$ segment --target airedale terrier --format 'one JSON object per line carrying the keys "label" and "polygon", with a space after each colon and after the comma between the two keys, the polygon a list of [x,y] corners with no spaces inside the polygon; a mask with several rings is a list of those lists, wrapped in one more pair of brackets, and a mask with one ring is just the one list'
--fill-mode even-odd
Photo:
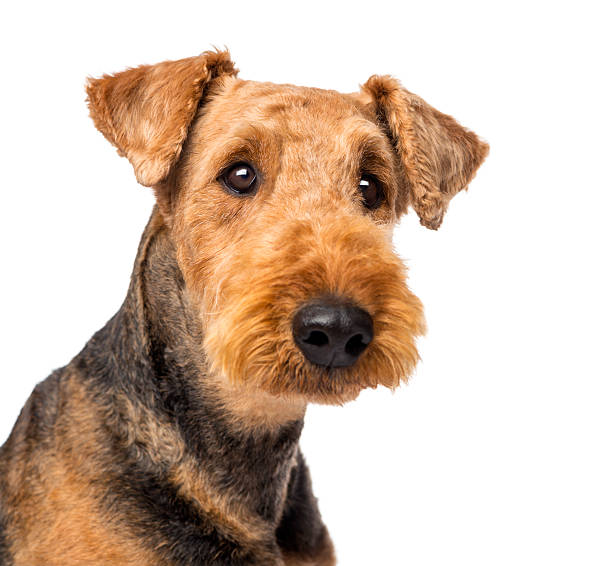
{"label": "airedale terrier", "polygon": [[447,115],[443,115],[388,76],[372,76],[356,94],[240,80],[227,52],[206,52],[196,57],[135,68],[87,82],[88,105],[95,125],[132,165],[139,183],[153,188],[157,203],[140,244],[128,293],[123,306],[67,366],[54,372],[34,389],[0,455],[0,564],[16,566],[97,564],[148,565],[334,565],[334,550],[311,489],[309,473],[298,444],[307,402],[340,404],[356,397],[363,388],[399,385],[413,370],[418,358],[414,339],[425,331],[421,303],[406,287],[404,266],[393,251],[390,236],[393,225],[411,205],[427,228],[438,229],[452,195],[465,188],[489,150],[486,144]]}

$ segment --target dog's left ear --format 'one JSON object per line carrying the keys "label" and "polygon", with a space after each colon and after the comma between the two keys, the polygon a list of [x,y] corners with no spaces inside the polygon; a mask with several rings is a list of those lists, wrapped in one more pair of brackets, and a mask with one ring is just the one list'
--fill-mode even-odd
{"label": "dog's left ear", "polygon": [[466,187],[487,155],[489,147],[472,132],[464,128],[451,117],[436,110],[419,97],[404,89],[398,81],[392,77],[374,75],[363,85],[362,90],[369,104],[373,104],[379,121],[390,137],[397,152],[404,175],[405,190],[397,197],[396,210],[398,216],[406,211],[408,205],[412,206],[417,213],[422,224],[431,229],[438,229],[452,197]]}
{"label": "dog's left ear", "polygon": [[117,149],[120,155],[127,157],[134,169],[138,181],[145,186],[152,186],[164,180],[179,157],[190,125],[194,118],[206,84],[220,75],[236,75],[237,71],[227,51],[208,51],[196,57],[133,68],[110,76],[106,75],[98,79],[89,79],[86,87],[90,114],[96,126]]}

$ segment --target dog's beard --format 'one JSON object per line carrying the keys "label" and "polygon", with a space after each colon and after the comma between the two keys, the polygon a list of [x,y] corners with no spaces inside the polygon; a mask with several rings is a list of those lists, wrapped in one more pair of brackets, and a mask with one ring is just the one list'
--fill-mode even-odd
{"label": "dog's beard", "polygon": [[[384,231],[372,229],[371,223],[361,219],[345,219],[324,223],[293,221],[288,228],[277,234],[273,234],[228,258],[213,271],[218,286],[207,286],[202,296],[204,337],[204,346],[212,371],[224,376],[232,383],[248,383],[275,395],[300,395],[311,401],[322,403],[341,403],[355,398],[362,389],[382,386],[395,388],[411,374],[418,360],[415,339],[424,332],[422,305],[406,286],[404,266],[392,251]],[[326,368],[310,363],[295,344],[291,326],[294,314],[305,303],[329,295],[341,297],[368,311],[374,322],[374,339],[353,366],[341,368]]]}

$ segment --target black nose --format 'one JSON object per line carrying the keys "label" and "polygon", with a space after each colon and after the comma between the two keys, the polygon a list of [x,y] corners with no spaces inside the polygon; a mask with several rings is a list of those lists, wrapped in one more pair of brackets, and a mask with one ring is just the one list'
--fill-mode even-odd
{"label": "black nose", "polygon": [[314,364],[331,368],[352,366],[373,339],[373,325],[371,316],[364,310],[358,307],[331,300],[323,300],[305,305],[295,315],[293,321],[293,332],[294,340],[307,359]]}

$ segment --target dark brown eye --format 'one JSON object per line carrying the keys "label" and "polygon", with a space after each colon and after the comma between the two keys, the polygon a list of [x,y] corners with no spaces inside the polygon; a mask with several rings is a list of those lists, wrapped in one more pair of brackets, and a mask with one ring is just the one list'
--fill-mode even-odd
{"label": "dark brown eye", "polygon": [[359,183],[359,187],[365,207],[369,209],[374,209],[380,206],[382,194],[378,182],[372,177],[368,175],[361,176]]}
{"label": "dark brown eye", "polygon": [[229,166],[221,175],[219,179],[227,188],[236,193],[243,195],[253,192],[257,188],[258,182],[258,177],[253,167],[247,163],[242,162]]}

